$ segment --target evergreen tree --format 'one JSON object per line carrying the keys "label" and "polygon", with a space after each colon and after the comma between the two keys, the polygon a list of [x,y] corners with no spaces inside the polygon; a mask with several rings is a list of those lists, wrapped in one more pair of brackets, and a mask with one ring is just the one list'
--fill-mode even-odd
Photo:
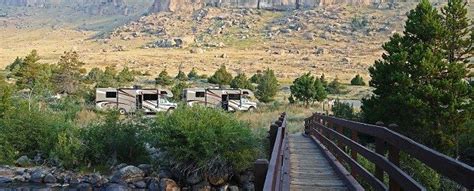
{"label": "evergreen tree", "polygon": [[365,86],[366,84],[363,79],[358,73],[351,81],[351,85],[361,86]]}
{"label": "evergreen tree", "polygon": [[163,71],[162,70],[156,79],[155,77],[155,83],[162,86],[168,86],[172,84],[173,82],[172,78],[168,75],[168,73],[165,68]]}
{"label": "evergreen tree", "polygon": [[173,94],[173,100],[176,101],[181,101],[183,98],[183,91],[184,89],[189,87],[189,86],[186,82],[180,81],[174,85],[171,89],[171,90]]}
{"label": "evergreen tree", "polygon": [[32,50],[31,53],[26,56],[23,60],[23,62],[16,62],[14,71],[12,71],[11,77],[16,78],[16,86],[20,89],[30,89],[30,95],[35,94],[40,94],[49,93],[52,88],[52,83],[51,85],[50,80],[52,73],[50,65],[39,63],[40,58],[36,50]]}
{"label": "evergreen tree", "polygon": [[339,94],[343,93],[343,89],[346,88],[340,83],[338,78],[337,77],[327,85],[327,91],[331,94]]}
{"label": "evergreen tree", "polygon": [[250,82],[253,83],[259,84],[260,83],[263,76],[262,71],[260,70],[258,70],[256,74],[255,74],[250,78]]}
{"label": "evergreen tree", "polygon": [[447,5],[442,8],[442,24],[445,30],[443,31],[444,33],[442,48],[446,55],[446,59],[451,63],[460,62],[469,62],[468,58],[473,57],[474,43],[474,29],[467,16],[467,1],[463,0],[449,0]]}
{"label": "evergreen tree", "polygon": [[334,103],[333,108],[332,106],[331,110],[336,118],[337,117],[345,119],[354,120],[355,116],[354,109],[349,103],[344,103],[339,101],[341,100],[336,100]]}
{"label": "evergreen tree", "polygon": [[209,76],[208,82],[210,83],[222,85],[229,85],[232,80],[233,79],[231,74],[228,71],[227,73],[226,67],[225,65],[221,65],[221,66],[210,78]]}
{"label": "evergreen tree", "polygon": [[323,87],[325,87],[327,90],[328,82],[325,77],[325,76],[324,72],[320,77],[320,82],[322,83]]}
{"label": "evergreen tree", "polygon": [[315,101],[321,101],[325,99],[327,95],[326,91],[323,86],[319,79],[317,79],[308,72],[308,73],[304,74],[298,78],[295,79],[290,87],[292,97],[294,96],[297,100],[301,101],[307,106],[311,103]]}
{"label": "evergreen tree", "polygon": [[254,86],[251,83],[247,78],[245,74],[246,73],[239,73],[231,82],[230,84],[231,88],[236,88],[245,89],[254,90]]}
{"label": "evergreen tree", "polygon": [[472,88],[463,79],[467,74],[464,64],[450,64],[442,47],[446,43],[440,43],[445,41],[443,34],[448,28],[442,28],[440,16],[427,0],[422,0],[418,6],[408,14],[404,35],[395,34],[383,47],[385,51],[381,60],[377,60],[369,70],[372,79],[369,84],[375,88],[373,97],[363,101],[362,109],[368,122],[382,121],[387,124],[394,123],[400,125],[396,130],[427,145],[447,154],[453,155],[456,133],[469,117],[472,117],[472,95],[468,95]]}
{"label": "evergreen tree", "polygon": [[100,79],[104,74],[104,72],[100,69],[96,67],[93,67],[85,77],[84,80],[84,82],[89,84],[98,83]]}
{"label": "evergreen tree", "polygon": [[69,52],[64,52],[57,64],[58,68],[54,70],[53,77],[52,75],[52,80],[55,85],[56,92],[59,93],[75,94],[79,90],[81,89],[81,85],[82,73],[83,73],[82,68],[85,64],[85,63],[79,60],[79,55],[74,50]]}
{"label": "evergreen tree", "polygon": [[273,70],[267,69],[262,75],[260,82],[257,87],[257,91],[256,91],[255,95],[259,101],[266,103],[272,101],[274,96],[276,95],[279,87],[279,84]]}
{"label": "evergreen tree", "polygon": [[100,75],[99,74],[99,79],[97,82],[96,87],[99,88],[107,88],[109,87],[114,88],[118,87],[118,85],[116,79],[117,72],[115,69],[115,68],[109,66],[105,68],[104,72]]}
{"label": "evergreen tree", "polygon": [[193,67],[191,71],[188,73],[187,77],[192,80],[194,79],[198,79],[199,78],[199,74],[198,76],[196,69]]}
{"label": "evergreen tree", "polygon": [[117,82],[120,86],[124,86],[128,85],[135,80],[135,73],[134,71],[129,69],[128,67],[124,67],[117,75],[116,78]]}
{"label": "evergreen tree", "polygon": [[174,78],[180,81],[187,81],[188,79],[188,78],[184,72],[180,70],[179,69],[177,76]]}
{"label": "evergreen tree", "polygon": [[23,67],[24,63],[23,59],[19,57],[17,57],[14,61],[14,62],[9,65],[5,68],[7,71],[11,71],[9,72],[13,74],[19,71],[18,70]]}

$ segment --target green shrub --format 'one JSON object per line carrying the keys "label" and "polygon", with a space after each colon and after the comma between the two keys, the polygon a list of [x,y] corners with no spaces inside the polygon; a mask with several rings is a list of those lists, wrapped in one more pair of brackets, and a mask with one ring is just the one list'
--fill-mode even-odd
{"label": "green shrub", "polygon": [[334,116],[341,118],[347,119],[351,120],[354,119],[355,115],[354,111],[353,106],[348,103],[344,103],[339,101],[340,100],[336,100],[332,108],[332,113],[333,111]]}
{"label": "green shrub", "polygon": [[190,79],[192,80],[194,79],[198,79],[200,77],[197,72],[195,68],[193,67],[191,71],[189,72],[187,76],[189,80]]}
{"label": "green shrub", "polygon": [[258,70],[256,74],[253,75],[250,79],[251,82],[254,83],[258,84],[260,83],[263,76],[262,71],[260,70]]}
{"label": "green shrub", "polygon": [[358,73],[351,81],[351,85],[361,86],[365,86],[366,84],[363,79]]}
{"label": "green shrub", "polygon": [[188,78],[184,72],[180,70],[179,71],[176,77],[174,78],[180,81],[187,81],[188,79]]}
{"label": "green shrub", "polygon": [[257,87],[257,91],[256,91],[255,95],[259,101],[266,103],[274,100],[273,99],[273,98],[277,93],[279,86],[279,84],[273,70],[267,69],[263,74]]}
{"label": "green shrub", "polygon": [[185,82],[179,81],[181,82],[176,83],[172,88],[171,90],[173,94],[173,100],[177,101],[181,101],[183,98],[183,91],[184,89],[189,87],[189,85]]}
{"label": "green shrub", "polygon": [[221,65],[221,66],[212,76],[208,78],[208,82],[210,83],[222,85],[229,85],[232,80],[233,79],[231,74],[226,70],[226,66],[225,65]]}
{"label": "green shrub", "polygon": [[345,92],[343,90],[346,88],[338,81],[340,80],[336,77],[333,81],[329,83],[327,87],[327,91],[331,94],[341,94]]}
{"label": "green shrub", "polygon": [[162,159],[168,162],[171,168],[181,177],[185,176],[191,173],[196,172],[202,176],[207,175],[215,176],[224,175],[236,171],[240,171],[251,167],[258,153],[258,144],[254,135],[247,125],[240,122],[232,115],[219,110],[197,106],[195,107],[181,107],[177,109],[171,114],[160,113],[157,115],[156,124],[153,128],[150,139],[153,145],[162,150],[164,154]]}
{"label": "green shrub", "polygon": [[317,101],[322,101],[327,97],[327,93],[321,81],[313,76],[308,72],[297,78],[293,81],[293,83],[290,87],[292,97],[296,98],[297,100],[301,101],[307,106],[311,103]]}
{"label": "green shrub", "polygon": [[148,156],[145,149],[144,143],[143,132],[146,128],[141,121],[126,119],[120,119],[117,111],[107,112],[105,116],[105,119],[102,123],[94,124],[82,129],[80,133],[80,138],[83,142],[84,146],[84,152],[85,162],[97,165],[122,163],[134,163],[145,162]]}
{"label": "green shrub", "polygon": [[168,73],[165,68],[164,70],[160,72],[159,76],[156,78],[155,79],[155,83],[162,86],[168,86],[172,84],[173,82],[172,78],[168,75]]}
{"label": "green shrub", "polygon": [[245,74],[246,73],[239,73],[231,82],[230,84],[231,88],[235,88],[246,89],[253,90],[255,89],[253,85],[251,83],[247,78]]}

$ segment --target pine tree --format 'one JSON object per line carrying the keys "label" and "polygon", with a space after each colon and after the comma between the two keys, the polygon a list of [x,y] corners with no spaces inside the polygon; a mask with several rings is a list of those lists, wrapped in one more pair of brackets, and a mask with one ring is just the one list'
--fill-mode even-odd
{"label": "pine tree", "polygon": [[230,84],[231,88],[235,88],[246,89],[253,90],[254,88],[254,87],[251,83],[247,78],[245,74],[246,73],[239,73],[231,82]]}
{"label": "pine tree", "polygon": [[180,81],[187,81],[188,79],[187,75],[183,72],[184,71],[179,70],[177,76],[174,78]]}
{"label": "pine tree", "polygon": [[442,49],[443,49],[448,61],[451,63],[458,62],[462,61],[467,63],[469,58],[473,56],[474,46],[474,29],[467,16],[467,1],[463,0],[449,0],[447,5],[442,8],[442,24],[445,29],[444,32],[444,40],[442,45]]}
{"label": "pine tree", "polygon": [[52,84],[50,83],[51,73],[51,67],[46,64],[39,63],[40,57],[36,50],[32,50],[23,60],[23,62],[17,62],[14,72],[13,70],[11,76],[16,79],[16,86],[20,89],[29,89],[31,94],[40,94],[49,93],[52,88]]}
{"label": "pine tree", "polygon": [[255,95],[259,101],[266,103],[272,101],[278,90],[279,86],[279,84],[273,70],[267,69],[262,75],[260,82],[257,87],[257,91],[256,91]]}
{"label": "pine tree", "polygon": [[162,70],[156,79],[155,77],[155,83],[162,86],[168,86],[172,84],[173,82],[172,78],[168,75],[168,73],[165,68],[163,71]]}
{"label": "pine tree", "polygon": [[124,86],[128,85],[135,80],[135,73],[134,71],[129,69],[128,67],[124,67],[117,75],[116,78],[117,82],[119,85],[120,86]]}
{"label": "pine tree", "polygon": [[383,47],[385,51],[381,59],[376,61],[373,67],[369,68],[371,78],[370,85],[375,88],[373,97],[363,101],[362,110],[368,122],[382,121],[387,124],[394,123],[400,125],[396,130],[427,145],[447,154],[453,155],[455,142],[455,133],[472,114],[472,97],[469,97],[470,87],[463,79],[467,73],[464,65],[449,63],[442,48],[445,41],[443,34],[448,29],[441,26],[442,18],[427,0],[422,0],[418,6],[408,14],[404,35],[395,34]]}
{"label": "pine tree", "polygon": [[256,74],[255,74],[250,78],[250,82],[254,83],[259,84],[263,76],[262,71],[260,70],[258,70]]}
{"label": "pine tree", "polygon": [[52,80],[56,87],[55,88],[57,93],[62,93],[73,94],[77,93],[77,91],[81,89],[80,84],[81,86],[82,72],[82,67],[86,64],[79,60],[79,55],[74,50],[69,52],[64,52],[57,64],[58,68],[53,72]]}
{"label": "pine tree", "polygon": [[225,65],[221,65],[221,66],[210,78],[209,76],[208,82],[210,83],[217,84],[221,86],[222,85],[229,85],[232,80],[233,79],[231,74],[226,70],[226,66]]}
{"label": "pine tree", "polygon": [[193,79],[197,79],[199,78],[199,74],[198,76],[196,69],[193,67],[191,71],[189,72],[187,76],[189,80],[190,79],[193,80]]}
{"label": "pine tree", "polygon": [[297,78],[293,81],[293,85],[290,86],[291,94],[293,97],[300,101],[301,101],[307,106],[311,103],[315,101],[321,101],[325,99],[327,95],[326,91],[321,82],[319,79],[317,79],[308,72],[308,73],[304,74],[298,78]]}
{"label": "pine tree", "polygon": [[358,73],[351,81],[351,85],[361,86],[365,86],[366,84],[363,79]]}

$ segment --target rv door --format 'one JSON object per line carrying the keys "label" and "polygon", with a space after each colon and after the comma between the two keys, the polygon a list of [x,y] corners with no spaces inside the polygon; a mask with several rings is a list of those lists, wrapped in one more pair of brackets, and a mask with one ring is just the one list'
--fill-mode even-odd
{"label": "rv door", "polygon": [[143,95],[139,94],[141,95],[136,95],[136,108],[137,110],[142,109],[143,105]]}

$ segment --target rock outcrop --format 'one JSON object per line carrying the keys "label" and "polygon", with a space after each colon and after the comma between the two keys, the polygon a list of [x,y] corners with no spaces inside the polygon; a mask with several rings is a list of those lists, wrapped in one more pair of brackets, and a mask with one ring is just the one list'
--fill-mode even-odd
{"label": "rock outcrop", "polygon": [[94,15],[128,15],[131,11],[132,8],[126,4],[124,0],[0,0],[0,5],[10,6],[29,7],[71,7],[75,10],[83,12],[87,14]]}
{"label": "rock outcrop", "polygon": [[206,6],[228,8],[255,8],[259,7],[265,9],[272,9],[287,10],[296,8],[298,3],[300,8],[310,8],[314,7],[331,5],[336,4],[341,4],[364,5],[362,6],[370,5],[377,2],[386,1],[384,0],[243,0],[239,1],[227,0],[155,0],[152,7],[151,6],[150,12],[164,12],[187,11],[192,11]]}

